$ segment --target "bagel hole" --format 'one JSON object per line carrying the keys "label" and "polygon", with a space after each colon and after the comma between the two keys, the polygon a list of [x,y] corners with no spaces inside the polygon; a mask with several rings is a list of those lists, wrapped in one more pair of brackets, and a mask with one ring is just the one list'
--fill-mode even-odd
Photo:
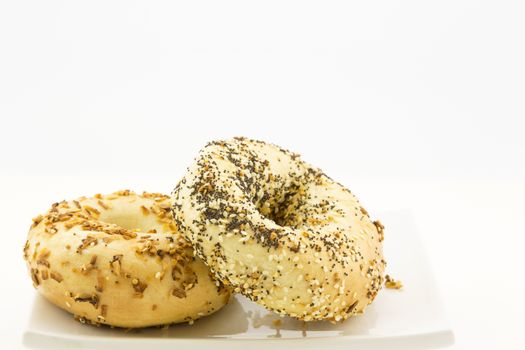
{"label": "bagel hole", "polygon": [[303,186],[294,184],[281,190],[280,193],[277,193],[272,196],[266,194],[256,205],[260,213],[266,218],[271,220],[280,226],[294,228],[298,226],[302,223],[302,218],[299,214],[300,212],[299,208],[303,205]]}
{"label": "bagel hole", "polygon": [[141,215],[137,215],[131,212],[127,213],[122,212],[120,213],[102,213],[99,220],[109,224],[113,224],[125,229],[130,230],[139,230],[140,232],[144,232],[148,231],[151,227],[145,227],[146,221]]}

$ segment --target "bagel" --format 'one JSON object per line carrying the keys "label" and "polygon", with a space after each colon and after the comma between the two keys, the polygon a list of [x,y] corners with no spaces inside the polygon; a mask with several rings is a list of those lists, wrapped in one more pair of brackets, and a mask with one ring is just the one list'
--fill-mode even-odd
{"label": "bagel", "polygon": [[41,294],[55,305],[75,315],[82,322],[129,328],[143,327],[193,321],[200,317],[215,312],[228,302],[230,293],[221,283],[214,280],[209,270],[201,260],[193,256],[193,251],[190,245],[179,232],[171,214],[169,197],[161,194],[151,193],[137,194],[126,190],[107,195],[97,195],[93,197],[55,203],[47,213],[34,218],[24,249],[24,257],[34,285]]}
{"label": "bagel", "polygon": [[217,278],[248,298],[273,311],[305,321],[321,320],[340,321],[362,312],[374,299],[382,285],[385,262],[382,251],[383,227],[379,221],[372,221],[366,211],[351,192],[319,170],[302,161],[298,155],[271,144],[244,138],[235,138],[228,141],[208,142],[172,193],[174,218],[183,233],[193,245],[196,253],[211,269]]}

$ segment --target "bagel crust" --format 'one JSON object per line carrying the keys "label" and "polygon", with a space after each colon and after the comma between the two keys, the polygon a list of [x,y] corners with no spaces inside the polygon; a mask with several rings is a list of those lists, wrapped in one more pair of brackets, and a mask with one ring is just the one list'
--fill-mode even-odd
{"label": "bagel crust", "polygon": [[55,203],[47,213],[34,218],[24,250],[24,256],[35,288],[52,303],[73,314],[82,322],[130,328],[188,322],[215,312],[228,302],[230,293],[221,283],[214,280],[209,270],[201,260],[193,255],[193,249],[179,232],[171,214],[169,196],[153,193],[136,194],[126,190],[107,195],[97,195],[93,197]]}
{"label": "bagel crust", "polygon": [[366,211],[351,192],[328,177],[321,171],[300,160],[298,155],[264,142],[242,138],[226,141],[215,141],[206,145],[173,191],[173,214],[181,230],[193,245],[196,252],[212,270],[217,278],[248,298],[275,312],[306,321],[321,320],[340,321],[361,312],[372,302],[382,285],[385,264],[382,251],[383,227],[379,221],[372,221]]}

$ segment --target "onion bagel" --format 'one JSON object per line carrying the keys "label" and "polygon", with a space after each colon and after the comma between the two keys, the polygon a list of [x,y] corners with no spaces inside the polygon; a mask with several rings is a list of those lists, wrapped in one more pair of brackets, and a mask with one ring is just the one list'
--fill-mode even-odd
{"label": "onion bagel", "polygon": [[217,278],[248,298],[282,315],[288,315],[304,321],[325,320],[336,322],[362,312],[372,302],[382,285],[385,263],[382,252],[383,227],[379,221],[372,221],[367,212],[349,190],[328,177],[321,171],[302,161],[298,155],[271,144],[244,138],[236,138],[232,140],[211,142],[204,147],[172,193],[174,218],[183,233],[193,245],[196,253],[211,269]]}
{"label": "onion bagel", "polygon": [[193,321],[199,317],[213,313],[227,303],[230,293],[221,283],[214,280],[210,271],[200,259],[193,256],[193,251],[190,245],[179,232],[171,214],[169,196],[153,193],[136,194],[126,190],[107,195],[96,195],[91,198],[84,197],[71,201],[55,203],[47,213],[34,218],[24,249],[24,256],[34,285],[41,294],[54,304],[75,315],[82,322],[130,328],[143,327]]}

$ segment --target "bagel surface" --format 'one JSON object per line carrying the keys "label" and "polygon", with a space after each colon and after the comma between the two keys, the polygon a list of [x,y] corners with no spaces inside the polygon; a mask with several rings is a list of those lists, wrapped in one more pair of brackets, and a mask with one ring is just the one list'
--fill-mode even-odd
{"label": "bagel surface", "polygon": [[230,293],[221,283],[214,280],[207,266],[198,258],[193,256],[193,249],[180,233],[172,217],[169,196],[153,193],[136,194],[126,190],[107,195],[96,195],[91,198],[82,197],[72,201],[55,203],[47,213],[34,218],[24,250],[24,256],[34,285],[41,294],[54,304],[71,313],[84,322],[130,328],[188,322],[215,312],[228,302]]}
{"label": "bagel surface", "polygon": [[383,282],[384,261],[382,251],[383,227],[379,221],[373,221],[352,193],[317,169],[300,160],[299,156],[274,145],[244,138],[237,138],[227,141],[215,141],[206,145],[173,191],[173,213],[182,233],[190,240],[196,252],[212,270],[217,278],[252,300],[282,315],[288,315],[305,321],[320,320],[340,321],[360,312],[373,301]]}

